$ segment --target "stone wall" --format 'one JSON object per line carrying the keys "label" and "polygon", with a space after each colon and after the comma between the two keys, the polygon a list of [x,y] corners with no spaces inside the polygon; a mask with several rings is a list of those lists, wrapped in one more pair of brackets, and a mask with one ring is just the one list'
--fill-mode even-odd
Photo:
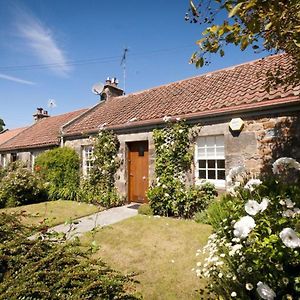
{"label": "stone wall", "polygon": [[257,142],[257,149],[255,159],[251,158],[248,163],[251,170],[266,173],[270,172],[272,163],[277,159],[281,157],[292,157],[299,161],[300,161],[300,113],[287,116],[278,116],[278,117],[255,119],[247,121],[245,127],[245,132],[254,132]]}
{"label": "stone wall", "polygon": [[[225,161],[226,175],[231,168],[239,165],[243,165],[251,172],[253,176],[257,176],[261,173],[268,172],[272,163],[278,158],[284,156],[289,156],[295,158],[300,162],[300,113],[297,114],[284,116],[260,117],[243,118],[244,126],[241,132],[231,132],[229,128],[229,123],[230,119],[226,122],[207,125],[203,125],[199,132],[199,136],[224,135]],[[155,153],[152,130],[148,132],[123,134],[118,135],[120,145],[119,156],[122,162],[121,166],[116,175],[116,186],[121,195],[127,198],[128,184],[128,172],[127,167],[128,145],[129,142],[149,140],[149,186],[154,179]],[[83,146],[92,144],[91,139],[87,138],[73,140],[66,140],[64,144],[75,149],[82,159],[82,150]],[[191,171],[188,175],[190,185],[195,182],[194,164]]]}
{"label": "stone wall", "polygon": [[[140,141],[148,141],[149,145],[149,186],[154,178],[154,159],[155,161],[154,154],[155,156],[154,149],[154,145],[152,136],[152,132],[145,132],[141,133],[121,134],[117,136],[120,142],[120,147],[118,155],[121,161],[121,165],[116,175],[116,186],[121,196],[125,197],[127,200],[128,182],[128,172],[127,168],[128,166],[127,162],[128,152],[128,147],[127,143],[131,142]],[[80,157],[81,163],[82,165],[82,156],[83,150],[82,152],[83,147],[88,145],[92,145],[92,142],[90,138],[85,138],[81,139],[71,140],[66,140],[64,144],[66,146],[68,146],[76,150]]]}
{"label": "stone wall", "polygon": [[[277,158],[285,156],[292,157],[300,161],[300,113],[295,114],[267,117],[255,117],[244,119],[244,126],[241,132],[236,133],[229,130],[229,122],[202,126],[199,136],[220,135],[224,135],[225,161],[226,175],[231,168],[242,165],[251,172],[252,176],[257,176],[270,172],[272,164]],[[194,181],[193,177],[190,181]]]}
{"label": "stone wall", "polygon": [[33,167],[34,161],[34,157],[35,157],[40,153],[46,150],[47,149],[38,150],[34,149],[36,150],[20,151],[15,151],[4,153],[3,152],[1,156],[5,156],[5,160],[4,158],[1,159],[6,161],[6,167],[11,161],[12,163],[12,153],[16,153],[17,155],[17,160],[20,161],[24,162],[29,169],[30,169]]}

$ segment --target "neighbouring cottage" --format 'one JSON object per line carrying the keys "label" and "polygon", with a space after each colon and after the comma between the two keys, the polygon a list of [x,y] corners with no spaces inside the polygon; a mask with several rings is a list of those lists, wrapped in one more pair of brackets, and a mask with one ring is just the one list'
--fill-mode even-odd
{"label": "neighbouring cottage", "polygon": [[[2,131],[0,134],[0,146],[9,140],[16,136],[28,127],[21,127],[23,128],[18,128],[10,130],[7,129]],[[7,160],[7,156],[4,154],[0,154],[0,166],[6,166],[8,162]],[[16,158],[13,154],[11,158],[9,158],[13,161],[17,159]]]}
{"label": "neighbouring cottage", "polygon": [[154,179],[155,153],[152,130],[165,126],[164,116],[169,116],[173,121],[177,118],[184,119],[190,124],[200,128],[198,135],[194,141],[194,161],[189,179],[190,182],[198,183],[203,180],[211,181],[220,189],[226,189],[226,175],[233,166],[244,165],[255,176],[267,171],[274,160],[282,156],[290,156],[300,160],[300,87],[286,86],[266,91],[266,72],[279,66],[287,73],[293,61],[287,55],[281,54],[210,73],[123,96],[123,91],[118,88],[116,80],[107,81],[100,96],[100,102],[88,110],[79,112],[71,118],[60,123],[52,133],[51,138],[47,136],[49,130],[48,126],[40,126],[44,135],[43,142],[26,137],[26,133],[34,132],[33,127],[59,116],[42,120],[12,139],[0,146],[0,153],[11,153],[17,150],[19,156],[23,150],[28,156],[35,149],[41,150],[44,144],[47,148],[62,145],[74,148],[81,157],[83,174],[87,174],[93,165],[93,149],[90,137],[97,134],[101,128],[113,129],[117,134],[120,142],[120,156],[122,163],[118,171],[116,184],[119,191],[128,201],[146,202],[145,192]]}
{"label": "neighbouring cottage", "polygon": [[17,160],[21,160],[26,163],[29,168],[33,167],[35,158],[38,154],[46,150],[51,149],[60,145],[60,127],[70,121],[85,111],[85,109],[80,110],[56,116],[49,116],[47,111],[45,111],[41,108],[38,108],[36,113],[33,115],[35,120],[34,124],[25,128],[7,131],[7,135],[11,132],[17,132],[16,134],[8,136],[6,140],[1,143],[2,139],[0,134],[0,144],[1,166],[5,167],[9,162],[13,162]]}

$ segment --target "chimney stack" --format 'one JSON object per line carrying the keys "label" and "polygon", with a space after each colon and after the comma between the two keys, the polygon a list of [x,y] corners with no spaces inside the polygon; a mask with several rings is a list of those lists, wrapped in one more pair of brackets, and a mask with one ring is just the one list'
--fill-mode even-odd
{"label": "chimney stack", "polygon": [[37,122],[42,119],[45,118],[49,117],[48,112],[49,111],[47,111],[42,108],[37,108],[37,110],[35,114],[33,115],[35,122]]}
{"label": "chimney stack", "polygon": [[123,90],[118,87],[118,83],[119,83],[118,79],[115,77],[107,77],[103,91],[101,95],[101,99],[102,101],[109,100],[109,98],[114,97],[116,97],[124,95],[124,94]]}

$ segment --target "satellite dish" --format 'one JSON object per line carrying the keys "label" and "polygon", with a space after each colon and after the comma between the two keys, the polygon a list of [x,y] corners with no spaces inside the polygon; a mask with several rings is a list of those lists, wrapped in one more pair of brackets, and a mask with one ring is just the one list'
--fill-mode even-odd
{"label": "satellite dish", "polygon": [[92,88],[92,92],[97,95],[101,95],[102,92],[104,88],[104,84],[100,82],[101,83],[98,83],[94,84]]}

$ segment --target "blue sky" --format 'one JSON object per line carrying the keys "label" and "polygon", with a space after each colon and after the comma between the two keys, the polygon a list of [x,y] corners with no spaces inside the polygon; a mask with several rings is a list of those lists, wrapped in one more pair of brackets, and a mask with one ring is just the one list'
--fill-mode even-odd
{"label": "blue sky", "polygon": [[[8,129],[33,124],[32,115],[38,106],[49,110],[50,116],[91,106],[97,103],[98,97],[91,92],[92,85],[97,82],[104,82],[107,76],[118,78],[123,88],[123,73],[120,63],[124,47],[128,47],[127,66],[126,94],[205,73],[214,70],[256,59],[262,56],[249,51],[241,52],[239,48],[229,47],[223,59],[215,55],[211,56],[212,64],[199,70],[188,63],[190,56],[197,49],[196,42],[204,28],[197,24],[190,24],[183,19],[188,7],[188,0],[154,0],[150,1],[124,0],[107,1],[101,0],[36,0],[16,1],[0,0],[0,97],[1,105],[0,116],[5,122]],[[54,99],[56,104],[54,108],[47,108],[49,99]]]}

